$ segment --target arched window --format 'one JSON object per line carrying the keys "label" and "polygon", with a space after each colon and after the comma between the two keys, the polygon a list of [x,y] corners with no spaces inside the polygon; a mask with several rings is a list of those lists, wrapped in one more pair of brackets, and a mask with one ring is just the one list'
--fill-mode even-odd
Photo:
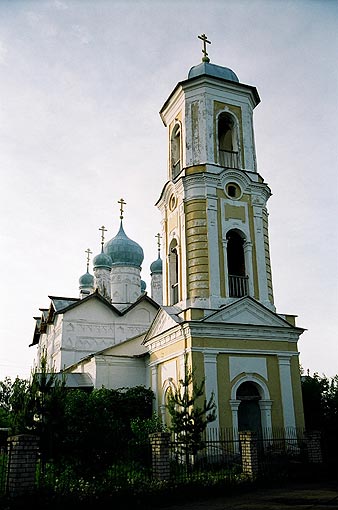
{"label": "arched window", "polygon": [[180,173],[181,169],[181,129],[179,124],[176,124],[172,130],[170,143],[171,149],[171,174],[173,180]]}
{"label": "arched window", "polygon": [[219,163],[223,166],[231,168],[239,168],[238,145],[236,129],[234,118],[232,115],[226,112],[222,112],[218,118],[218,136],[219,158]]}
{"label": "arched window", "polygon": [[229,292],[229,297],[234,297],[239,298],[248,295],[248,278],[246,275],[244,251],[244,239],[236,230],[231,230],[226,234],[227,244],[227,260],[228,270]]}
{"label": "arched window", "polygon": [[238,388],[236,394],[236,399],[240,401],[240,404],[238,410],[238,430],[250,430],[260,434],[262,429],[261,420],[261,413],[259,405],[259,400],[261,400],[259,389],[254,382],[247,381],[242,383]]}
{"label": "arched window", "polygon": [[170,300],[170,305],[176,304],[179,300],[179,291],[178,268],[178,260],[177,241],[173,240],[170,245],[169,256],[169,278]]}

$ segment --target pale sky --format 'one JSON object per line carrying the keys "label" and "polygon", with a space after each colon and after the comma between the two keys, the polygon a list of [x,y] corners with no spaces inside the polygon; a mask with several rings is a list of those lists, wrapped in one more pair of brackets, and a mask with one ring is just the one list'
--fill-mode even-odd
{"label": "pale sky", "polygon": [[150,263],[157,258],[157,234],[160,230],[160,213],[155,206],[167,177],[167,141],[159,110],[177,83],[187,78],[189,69],[201,62],[201,41],[196,37],[204,32],[211,41],[208,51],[212,63],[231,68],[243,83],[257,87],[261,100],[254,113],[255,137],[259,172],[273,191],[268,202],[271,258],[276,312],[297,315],[297,325],[306,329],[299,340],[300,362],[304,369],[331,377],[338,373],[338,229],[337,104],[338,82],[338,2],[332,0],[308,1],[268,0],[157,0],[126,1],[104,0],[0,0],[0,280],[1,284],[0,359],[0,379],[30,376],[37,347],[31,347],[36,317],[50,304],[49,296],[79,297],[78,279],[86,270],[86,248],[90,248],[94,256],[100,252],[100,226],[107,227],[106,241],[115,236],[119,227],[119,198],[126,200],[124,226],[126,234],[142,246],[145,254],[142,275],[150,295]]}

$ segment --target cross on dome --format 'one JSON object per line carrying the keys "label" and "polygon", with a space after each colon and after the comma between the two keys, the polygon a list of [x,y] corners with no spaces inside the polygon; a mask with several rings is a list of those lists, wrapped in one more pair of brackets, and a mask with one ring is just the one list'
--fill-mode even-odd
{"label": "cross on dome", "polygon": [[123,217],[123,206],[127,204],[126,203],[122,197],[118,202],[120,205],[120,218],[122,221]]}
{"label": "cross on dome", "polygon": [[155,237],[157,238],[158,251],[158,255],[160,258],[160,252],[161,242],[160,240],[162,237],[159,232]]}
{"label": "cross on dome", "polygon": [[90,254],[92,254],[92,252],[88,247],[87,250],[84,252],[87,253],[87,273],[89,269]]}
{"label": "cross on dome", "polygon": [[107,230],[104,226],[102,226],[98,229],[101,231],[101,243],[103,249],[104,239],[104,232],[108,231]]}

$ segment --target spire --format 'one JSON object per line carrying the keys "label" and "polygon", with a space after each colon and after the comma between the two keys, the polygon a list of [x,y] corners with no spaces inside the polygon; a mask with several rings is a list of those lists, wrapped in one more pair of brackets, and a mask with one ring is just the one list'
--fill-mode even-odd
{"label": "spire", "polygon": [[206,35],[204,34],[200,35],[197,37],[203,41],[203,47],[202,51],[203,55],[202,62],[210,62],[206,48],[206,43],[211,44],[211,41],[208,40]]}

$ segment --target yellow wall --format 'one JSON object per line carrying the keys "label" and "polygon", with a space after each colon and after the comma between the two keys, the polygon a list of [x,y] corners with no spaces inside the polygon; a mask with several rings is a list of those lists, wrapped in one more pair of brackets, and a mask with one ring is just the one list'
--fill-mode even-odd
{"label": "yellow wall", "polygon": [[186,262],[187,284],[187,294],[188,298],[207,298],[209,295],[209,269],[208,246],[207,226],[206,203],[206,199],[196,199],[185,203],[186,231]]}

